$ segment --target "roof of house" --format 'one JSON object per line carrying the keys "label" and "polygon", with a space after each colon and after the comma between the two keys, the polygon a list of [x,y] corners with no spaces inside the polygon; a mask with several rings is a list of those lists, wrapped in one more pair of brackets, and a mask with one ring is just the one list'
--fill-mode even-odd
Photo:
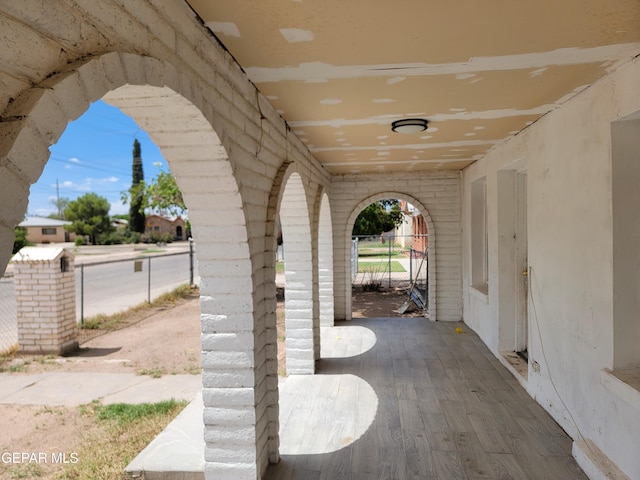
{"label": "roof of house", "polygon": [[58,247],[41,247],[27,246],[29,247],[24,247],[18,252],[17,252],[13,258],[13,262],[23,262],[28,263],[54,261],[65,252],[64,248]]}
{"label": "roof of house", "polygon": [[72,222],[56,219],[44,217],[28,217],[18,225],[21,227],[61,227],[65,225],[70,225]]}
{"label": "roof of house", "polygon": [[184,221],[184,219],[180,216],[173,217],[168,217],[160,215],[154,214],[150,214],[152,215],[147,215],[146,218],[148,220],[155,219],[159,219],[159,220],[173,223],[177,221]]}

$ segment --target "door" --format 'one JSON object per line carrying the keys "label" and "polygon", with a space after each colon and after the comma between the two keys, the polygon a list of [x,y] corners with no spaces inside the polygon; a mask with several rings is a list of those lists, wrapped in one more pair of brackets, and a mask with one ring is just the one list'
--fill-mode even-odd
{"label": "door", "polygon": [[515,336],[516,351],[527,359],[528,341],[528,301],[529,281],[527,227],[527,176],[526,172],[517,172],[516,177],[516,243],[515,253],[516,257],[515,261],[516,269],[515,275],[516,291],[516,323]]}

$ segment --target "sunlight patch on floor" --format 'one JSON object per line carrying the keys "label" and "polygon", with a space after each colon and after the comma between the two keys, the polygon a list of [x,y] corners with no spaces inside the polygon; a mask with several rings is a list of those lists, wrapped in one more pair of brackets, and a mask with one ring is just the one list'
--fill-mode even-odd
{"label": "sunlight patch on floor", "polygon": [[378,398],[372,387],[360,377],[350,374],[336,375],[303,375],[289,376],[281,386],[280,405],[280,454],[285,455],[319,454],[337,451],[355,442],[367,431],[374,421],[378,406]]}
{"label": "sunlight patch on floor", "polygon": [[373,348],[377,341],[377,337],[373,331],[363,326],[355,326],[325,327],[321,329],[321,358],[345,358],[354,357],[362,354]]}

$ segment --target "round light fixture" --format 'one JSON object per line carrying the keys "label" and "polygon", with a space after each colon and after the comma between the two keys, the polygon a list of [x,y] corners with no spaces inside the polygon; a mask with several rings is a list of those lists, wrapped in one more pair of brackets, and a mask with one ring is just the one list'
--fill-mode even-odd
{"label": "round light fixture", "polygon": [[391,126],[393,131],[397,133],[402,133],[406,134],[417,133],[424,131],[428,128],[428,120],[419,118],[410,118],[408,119],[403,119],[392,122]]}

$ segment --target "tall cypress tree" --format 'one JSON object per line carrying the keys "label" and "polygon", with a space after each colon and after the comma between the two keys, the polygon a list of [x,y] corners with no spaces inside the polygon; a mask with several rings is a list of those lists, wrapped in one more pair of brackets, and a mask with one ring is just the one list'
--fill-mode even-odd
{"label": "tall cypress tree", "polygon": [[132,182],[130,193],[130,210],[129,212],[130,230],[143,234],[145,231],[145,216],[143,208],[144,186],[143,182],[144,178],[143,168],[141,156],[141,150],[139,141],[135,138],[133,146]]}

